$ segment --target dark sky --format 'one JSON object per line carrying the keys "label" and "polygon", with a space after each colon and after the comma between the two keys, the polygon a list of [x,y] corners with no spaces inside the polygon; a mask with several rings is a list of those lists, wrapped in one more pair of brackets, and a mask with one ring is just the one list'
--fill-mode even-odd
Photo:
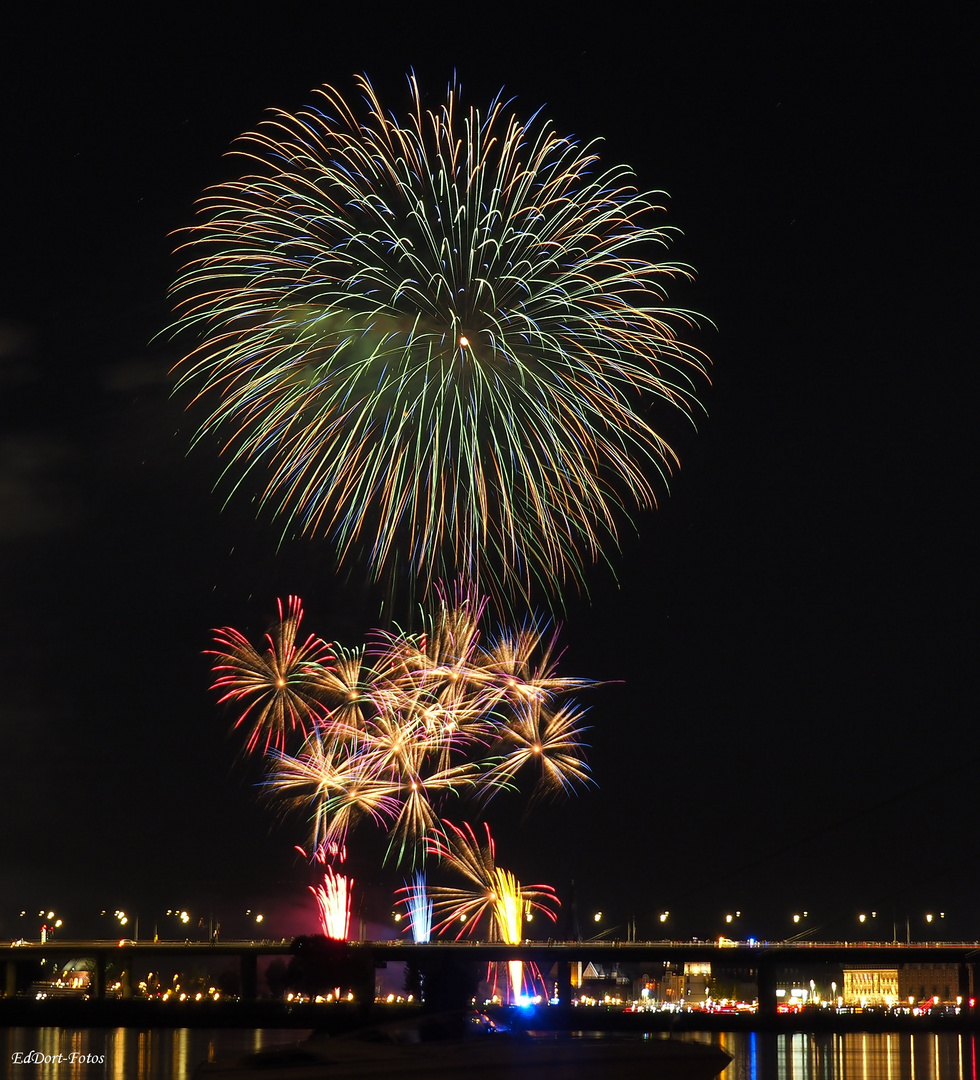
{"label": "dark sky", "polygon": [[[949,4],[908,13],[860,0],[835,17],[813,5],[622,5],[577,18],[568,4],[483,8],[405,5],[397,16],[373,5],[212,5],[188,18],[171,9],[120,21],[79,9],[56,21],[37,13],[5,34],[5,281],[0,301],[0,794],[0,935],[19,936],[19,910],[56,906],[87,932],[100,908],[137,907],[146,919],[174,905],[219,910],[230,924],[247,907],[301,903],[307,872],[291,851],[303,833],[255,800],[256,764],[245,764],[207,687],[210,628],[230,624],[258,637],[282,594],[301,594],[311,631],[353,646],[377,620],[376,596],[334,576],[324,546],[303,540],[277,548],[277,531],[241,501],[223,510],[216,461],[203,451],[186,456],[192,428],[171,395],[167,371],[179,353],[156,335],[170,319],[165,292],[176,267],[166,233],[190,221],[195,195],[230,172],[223,151],[271,105],[295,110],[322,81],[347,88],[360,70],[399,105],[409,67],[437,95],[456,69],[468,99],[481,106],[504,84],[525,116],[543,103],[559,130],[605,138],[605,160],[629,162],[645,187],[670,192],[670,222],[685,231],[672,255],[698,268],[698,285],[677,297],[718,324],[698,340],[714,360],[707,418],[678,438],[683,464],[670,496],[614,561],[620,587],[596,570],[591,601],[568,603],[563,672],[619,681],[589,694],[595,791],[517,824],[517,800],[492,815],[501,863],[568,896],[573,878],[583,917],[597,908],[660,937],[654,914],[670,908],[675,934],[718,935],[725,911],[742,910],[741,936],[788,934],[793,911],[808,909],[819,937],[856,933],[856,913],[874,908],[889,925],[945,909],[949,936],[979,935],[977,809],[975,573],[972,520],[975,339],[966,322],[977,274],[966,253],[971,115],[966,24]],[[379,867],[377,838],[359,837],[349,860],[369,917],[385,915],[398,873]]]}

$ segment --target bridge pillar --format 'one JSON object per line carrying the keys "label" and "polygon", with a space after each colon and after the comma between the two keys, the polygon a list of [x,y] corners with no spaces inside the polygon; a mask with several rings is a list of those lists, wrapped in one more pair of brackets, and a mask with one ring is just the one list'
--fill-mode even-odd
{"label": "bridge pillar", "polygon": [[240,956],[240,968],[241,1000],[246,1001],[253,1001],[258,999],[258,959],[256,954],[243,952]]}
{"label": "bridge pillar", "polygon": [[124,1000],[129,1000],[132,996],[132,958],[127,956],[124,960],[120,974],[121,988],[121,995]]}
{"label": "bridge pillar", "polygon": [[762,1016],[775,1016],[777,1008],[777,966],[775,962],[759,959],[757,970],[758,1014]]}
{"label": "bridge pillar", "polygon": [[557,977],[557,996],[562,1007],[569,1007],[572,998],[573,976],[573,968],[576,963],[559,960],[555,965]]}
{"label": "bridge pillar", "polygon": [[10,997],[16,995],[17,971],[16,960],[7,960],[5,963],[5,984],[4,995]]}
{"label": "bridge pillar", "polygon": [[368,1016],[374,1005],[377,993],[377,979],[376,964],[373,955],[369,954],[361,958],[355,969],[356,975],[352,981],[351,990],[354,995],[354,999],[359,1011]]}
{"label": "bridge pillar", "polygon": [[99,1000],[104,999],[106,990],[106,973],[107,959],[105,951],[100,951],[95,954],[94,961],[94,968],[92,974],[92,992],[94,997]]}

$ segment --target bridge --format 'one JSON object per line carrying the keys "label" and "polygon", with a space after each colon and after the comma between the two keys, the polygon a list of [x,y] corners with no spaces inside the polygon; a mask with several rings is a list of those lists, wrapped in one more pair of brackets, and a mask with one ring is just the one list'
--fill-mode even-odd
{"label": "bridge", "polygon": [[[586,941],[582,942],[526,941],[516,946],[500,942],[444,941],[422,944],[405,941],[330,942],[347,967],[360,972],[359,987],[373,998],[374,970],[390,961],[408,961],[423,968],[450,960],[463,966],[513,961],[534,964],[543,971],[557,970],[560,1000],[571,1000],[572,965],[628,963],[657,965],[699,962],[756,971],[760,1013],[776,1011],[776,987],[781,973],[804,965],[829,964],[841,967],[880,967],[916,963],[958,965],[964,999],[975,997],[975,968],[980,959],[980,942],[823,942],[800,941],[750,942],[658,941],[636,942]],[[15,944],[0,948],[0,961],[6,966],[4,987],[9,996],[16,991],[18,965],[50,959],[94,961],[93,990],[97,998],[106,994],[106,969],[112,963],[120,969],[123,998],[132,995],[132,972],[138,961],[164,967],[167,960],[208,960],[239,965],[243,1000],[258,998],[258,960],[264,956],[289,958],[297,953],[297,941],[172,942],[152,940],[97,940]]]}

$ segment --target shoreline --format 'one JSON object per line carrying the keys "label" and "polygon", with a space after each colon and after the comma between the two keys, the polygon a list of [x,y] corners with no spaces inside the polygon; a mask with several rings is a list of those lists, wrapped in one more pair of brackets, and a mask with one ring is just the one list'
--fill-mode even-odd
{"label": "shoreline", "polygon": [[[104,1001],[61,999],[42,1001],[16,997],[0,999],[0,1027],[160,1028],[276,1028],[319,1031],[338,1034],[363,1026],[409,1020],[424,1015],[418,1008],[380,1005],[367,1009],[355,1005],[276,1002],[198,1002],[188,1003],[133,1000]],[[964,1011],[957,1015],[910,1016],[871,1013],[843,1014],[828,1012],[766,1016],[748,1013],[737,1014],[624,1012],[616,1008],[580,1007],[565,1009],[553,1006],[524,1011],[489,1005],[484,1011],[516,1030],[553,1031],[593,1031],[619,1034],[712,1032],[833,1033],[864,1032],[955,1033],[980,1031],[980,1013]]]}

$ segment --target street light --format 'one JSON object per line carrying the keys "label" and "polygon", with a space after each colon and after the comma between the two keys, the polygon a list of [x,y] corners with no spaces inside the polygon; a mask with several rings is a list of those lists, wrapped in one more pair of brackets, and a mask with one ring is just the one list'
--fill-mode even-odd
{"label": "street light", "polygon": [[63,924],[63,920],[57,917],[55,911],[48,911],[46,914],[43,909],[38,912],[39,917],[45,919],[40,929],[40,943],[45,944]]}
{"label": "street light", "polygon": [[809,919],[809,911],[805,909],[801,911],[795,912],[790,916],[796,932],[790,936],[788,940],[792,942],[798,942],[812,934],[814,931],[812,927],[802,925]]}
{"label": "street light", "polygon": [[936,916],[932,913],[926,913],[925,918],[926,923],[931,925],[935,919],[940,919],[940,920],[945,918],[945,912],[939,912]]}
{"label": "street light", "polygon": [[[130,919],[124,910],[117,910],[113,913],[115,918],[119,921],[120,927],[126,927],[129,923]],[[135,941],[138,940],[139,918],[138,914],[134,917],[133,924],[133,932],[131,940]]]}
{"label": "street light", "polygon": [[165,915],[178,919],[182,926],[186,926],[190,920],[190,916],[188,910],[176,908],[166,909]]}
{"label": "street light", "polygon": [[871,911],[870,914],[866,913],[862,913],[858,915],[858,919],[859,923],[864,924],[868,919],[872,919],[872,920],[877,918],[877,911]]}

